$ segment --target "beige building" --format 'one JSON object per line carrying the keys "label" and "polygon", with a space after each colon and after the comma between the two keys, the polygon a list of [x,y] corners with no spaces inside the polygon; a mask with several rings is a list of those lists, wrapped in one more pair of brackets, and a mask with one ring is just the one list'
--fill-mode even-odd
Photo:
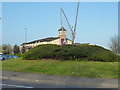
{"label": "beige building", "polygon": [[[63,27],[59,29],[58,32],[58,37],[50,37],[37,40],[26,43],[21,44],[20,48],[21,47],[22,48],[23,47],[27,47],[27,49],[30,49],[36,46],[44,44],[55,44],[59,45],[72,44],[72,41],[67,38],[66,37],[66,31],[64,27]],[[63,32],[62,30],[63,28]]]}

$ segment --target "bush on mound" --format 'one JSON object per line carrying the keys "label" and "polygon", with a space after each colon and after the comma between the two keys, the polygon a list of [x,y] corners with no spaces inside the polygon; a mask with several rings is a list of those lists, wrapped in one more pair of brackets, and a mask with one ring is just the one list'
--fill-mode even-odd
{"label": "bush on mound", "polygon": [[111,51],[108,50],[103,48],[103,47],[98,46],[94,45],[64,45],[62,46],[49,44],[47,45],[40,45],[34,48],[33,48],[27,52],[23,55],[23,59],[33,60],[44,59],[51,59],[66,60],[81,60],[96,61],[102,61],[107,62],[118,61],[118,57],[120,60],[120,56],[117,55]]}

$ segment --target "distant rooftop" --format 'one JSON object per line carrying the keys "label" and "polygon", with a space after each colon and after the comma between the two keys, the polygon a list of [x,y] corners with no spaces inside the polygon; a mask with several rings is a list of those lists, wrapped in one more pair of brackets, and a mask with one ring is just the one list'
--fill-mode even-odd
{"label": "distant rooftop", "polygon": [[49,38],[45,38],[37,40],[32,41],[27,43],[24,43],[21,45],[28,44],[39,42],[49,42],[53,40],[60,38],[58,37],[47,37]]}
{"label": "distant rooftop", "polygon": [[63,31],[65,31],[67,30],[63,27],[62,26],[58,31],[62,31],[62,28],[63,28]]}
{"label": "distant rooftop", "polygon": [[[48,42],[58,39],[60,37],[47,37],[49,38],[45,38],[37,40],[35,40],[27,43],[23,43],[20,45],[29,44],[41,42]],[[63,31],[65,31],[67,30],[63,27],[62,26],[58,31],[62,31],[62,28],[63,28]],[[67,40],[69,40],[68,38]]]}

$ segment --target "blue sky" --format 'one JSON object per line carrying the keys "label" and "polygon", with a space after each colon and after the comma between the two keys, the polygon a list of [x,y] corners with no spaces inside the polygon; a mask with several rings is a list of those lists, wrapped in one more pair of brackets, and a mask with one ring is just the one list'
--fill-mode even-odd
{"label": "blue sky", "polygon": [[[76,8],[77,3],[75,2],[28,2],[3,2],[2,7],[2,19],[3,29],[2,27],[3,33],[2,32],[3,38],[3,44],[10,44],[12,45],[17,44],[19,45],[25,42],[25,29],[23,28],[28,28],[27,40],[28,42],[31,41],[48,37],[55,37],[58,35],[58,31],[57,30],[61,27],[60,20],[60,8],[63,8],[67,17],[68,17],[70,24],[73,26],[75,18]],[[108,48],[108,43],[110,42],[110,38],[118,34],[118,3],[116,2],[81,2],[80,4],[78,20],[77,28],[76,33],[76,37],[75,42],[78,43],[90,43],[105,47],[106,48]]]}
{"label": "blue sky", "polygon": [[[0,19],[0,42],[0,46],[2,43],[2,19]],[[2,12],[1,14],[2,10],[2,3],[0,1],[0,18],[2,17]]]}

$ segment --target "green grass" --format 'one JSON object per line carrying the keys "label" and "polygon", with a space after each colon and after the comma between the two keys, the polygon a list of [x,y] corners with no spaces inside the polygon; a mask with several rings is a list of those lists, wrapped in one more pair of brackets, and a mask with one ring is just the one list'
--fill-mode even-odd
{"label": "green grass", "polygon": [[1,68],[2,70],[11,71],[23,72],[34,73],[40,73],[45,74],[56,75],[73,76],[89,77],[102,78],[118,78],[118,62],[95,62],[85,61],[87,62],[79,61],[60,61],[44,60],[23,60],[20,58],[16,59],[14,59],[8,60],[0,61],[1,64],[2,62],[2,68]]}

